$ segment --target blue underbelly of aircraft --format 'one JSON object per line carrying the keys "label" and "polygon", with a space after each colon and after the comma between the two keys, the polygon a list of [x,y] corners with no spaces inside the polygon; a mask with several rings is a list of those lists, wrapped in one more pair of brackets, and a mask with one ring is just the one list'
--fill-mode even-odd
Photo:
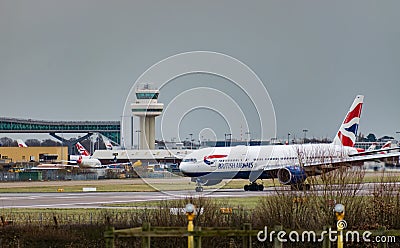
{"label": "blue underbelly of aircraft", "polygon": [[[192,177],[201,177],[209,179],[249,179],[250,175],[252,171],[245,171],[227,172],[215,171],[213,172],[203,172],[185,173],[184,172],[185,176]],[[258,176],[258,179],[269,179],[274,178],[273,173],[272,173],[264,171]],[[261,172],[254,171],[252,172],[255,173],[259,173]]]}

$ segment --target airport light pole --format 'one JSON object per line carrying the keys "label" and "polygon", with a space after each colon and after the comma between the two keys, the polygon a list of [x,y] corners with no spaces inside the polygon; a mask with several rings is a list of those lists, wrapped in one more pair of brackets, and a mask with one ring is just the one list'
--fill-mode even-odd
{"label": "airport light pole", "polygon": [[224,136],[225,142],[225,148],[227,145],[227,137],[226,139],[227,135],[225,132]]}
{"label": "airport light pole", "polygon": [[188,135],[192,138],[190,138],[190,142],[191,150],[193,149],[193,145],[192,147],[193,143],[193,139],[192,136],[193,138],[193,133],[191,133]]}
{"label": "airport light pole", "polygon": [[251,137],[251,133],[252,132],[248,131],[244,133],[248,136],[247,146],[250,146]]}
{"label": "airport light pole", "polygon": [[303,129],[304,134],[304,138],[303,143],[305,143],[306,138],[306,134],[308,131],[308,129]]}
{"label": "airport light pole", "polygon": [[229,135],[231,141],[232,134],[230,133],[226,133],[225,136],[225,147],[227,147],[227,138]]}
{"label": "airport light pole", "polygon": [[[130,120],[130,128],[129,132],[131,137],[131,147],[133,147],[134,137],[134,127],[133,129],[134,121],[133,116],[129,115],[120,115],[121,122],[121,126],[122,124],[127,117],[131,117]],[[126,148],[127,145],[128,147],[128,143],[125,147],[125,142],[123,135],[121,135],[121,147],[122,145],[125,150]],[[127,121],[126,123],[128,123]],[[139,147],[138,148],[139,150]]]}

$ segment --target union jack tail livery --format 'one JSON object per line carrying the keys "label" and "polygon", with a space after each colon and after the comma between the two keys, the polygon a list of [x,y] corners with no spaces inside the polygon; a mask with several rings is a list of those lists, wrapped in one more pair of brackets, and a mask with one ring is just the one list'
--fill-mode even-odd
{"label": "union jack tail livery", "polygon": [[76,147],[80,155],[85,156],[90,156],[90,153],[78,142],[76,145]]}
{"label": "union jack tail livery", "polygon": [[356,139],[362,108],[364,96],[362,95],[357,95],[339,130],[337,134],[334,139],[333,143],[336,145],[348,146],[349,147],[354,147],[354,146]]}

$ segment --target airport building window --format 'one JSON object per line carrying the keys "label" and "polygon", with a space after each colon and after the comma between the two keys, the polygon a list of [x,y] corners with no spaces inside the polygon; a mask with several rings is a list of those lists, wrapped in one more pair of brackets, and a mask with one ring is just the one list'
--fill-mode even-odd
{"label": "airport building window", "polygon": [[138,99],[157,99],[158,97],[158,93],[136,93],[137,100]]}
{"label": "airport building window", "polygon": [[132,112],[160,112],[163,110],[161,109],[132,109]]}

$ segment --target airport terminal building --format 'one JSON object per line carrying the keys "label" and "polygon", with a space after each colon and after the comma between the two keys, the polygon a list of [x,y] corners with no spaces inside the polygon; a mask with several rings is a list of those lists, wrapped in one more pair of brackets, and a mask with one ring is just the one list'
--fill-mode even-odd
{"label": "airport terminal building", "polygon": [[68,147],[64,146],[57,146],[47,147],[40,146],[36,147],[0,147],[0,164],[14,163],[21,164],[29,162],[53,162],[57,161],[68,160]]}

